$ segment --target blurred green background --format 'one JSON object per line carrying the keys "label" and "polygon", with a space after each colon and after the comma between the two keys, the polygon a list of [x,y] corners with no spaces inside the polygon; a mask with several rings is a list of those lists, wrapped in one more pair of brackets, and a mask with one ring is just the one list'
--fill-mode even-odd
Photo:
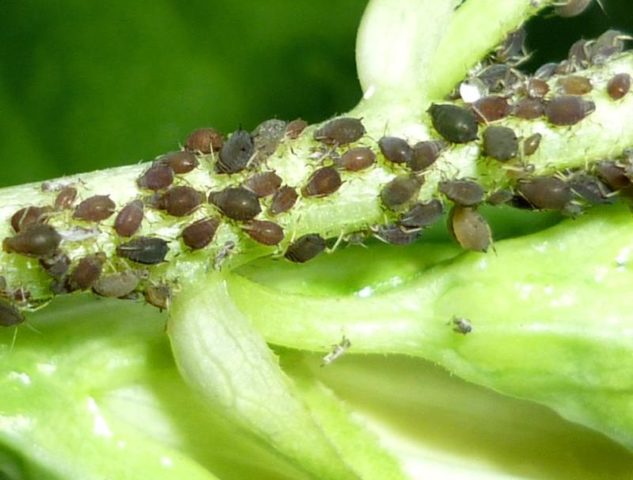
{"label": "blurred green background", "polygon": [[[179,145],[194,128],[211,125],[228,132],[240,126],[250,129],[266,118],[319,120],[352,107],[361,94],[355,76],[354,53],[355,30],[367,0],[193,0],[188,2],[171,0],[97,2],[88,0],[2,0],[0,13],[0,187],[150,159]],[[630,0],[604,0],[607,16],[595,5],[581,16],[570,20],[544,17],[532,22],[529,43],[536,52],[534,62],[563,58],[572,42],[580,36],[592,38],[611,26],[633,32],[633,7]]]}

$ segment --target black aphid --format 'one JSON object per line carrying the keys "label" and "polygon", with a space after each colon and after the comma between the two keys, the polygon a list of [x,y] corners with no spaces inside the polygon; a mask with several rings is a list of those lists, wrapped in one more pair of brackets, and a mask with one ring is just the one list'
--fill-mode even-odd
{"label": "black aphid", "polygon": [[487,222],[475,208],[469,207],[463,207],[456,205],[451,210],[449,214],[448,225],[451,233],[455,239],[464,249],[483,252],[487,251],[492,241],[491,231]]}
{"label": "black aphid", "polygon": [[408,143],[402,138],[391,136],[384,136],[378,140],[379,147],[385,159],[391,162],[400,164],[405,163],[410,163],[412,154],[412,149]]}
{"label": "black aphid", "polygon": [[595,103],[591,101],[583,99],[577,96],[560,96],[549,101],[545,107],[545,113],[550,123],[560,126],[564,126],[573,125],[579,122],[595,110]]}
{"label": "black aphid", "polygon": [[160,208],[166,211],[168,214],[179,217],[185,216],[191,213],[199,207],[204,200],[204,194],[188,186],[177,186],[171,188],[162,195],[159,201]]}
{"label": "black aphid", "polygon": [[356,147],[350,149],[339,157],[335,159],[335,165],[339,168],[350,171],[359,171],[367,168],[374,164],[375,160],[375,154],[370,148],[364,147]]}
{"label": "black aphid", "polygon": [[116,206],[114,202],[110,199],[108,195],[95,195],[80,202],[75,209],[73,214],[73,218],[88,221],[96,222],[104,220],[110,217],[114,213]]}
{"label": "black aphid", "polygon": [[236,130],[224,144],[221,149],[219,155],[215,168],[218,173],[236,173],[241,171],[247,166],[255,151],[255,146],[252,137],[247,131],[241,130]]}
{"label": "black aphid", "polygon": [[457,143],[465,143],[477,139],[477,123],[475,115],[468,109],[454,105],[448,104],[432,104],[429,110],[433,126],[441,136],[450,142]]}
{"label": "black aphid", "polygon": [[568,182],[571,189],[574,193],[587,202],[591,204],[601,204],[610,203],[614,200],[611,195],[611,189],[597,178],[587,174],[579,173],[570,178]]}
{"label": "black aphid", "polygon": [[22,208],[15,212],[11,217],[10,222],[15,232],[19,232],[30,225],[38,223],[45,223],[51,210],[49,206],[39,207],[31,206]]}
{"label": "black aphid", "polygon": [[433,141],[422,141],[417,143],[413,146],[411,158],[407,165],[413,172],[420,172],[431,166],[437,159],[443,149],[448,145],[443,141],[435,140]]}
{"label": "black aphid", "polygon": [[246,180],[243,185],[246,188],[254,192],[259,197],[266,197],[275,193],[279,188],[281,186],[282,180],[274,171],[267,171],[265,172],[257,173]]}
{"label": "black aphid", "polygon": [[335,192],[339,189],[342,184],[342,181],[339,172],[333,167],[322,167],[313,172],[308,181],[302,190],[302,194],[307,197],[314,196],[319,197],[326,196]]}
{"label": "black aphid", "polygon": [[442,203],[438,199],[433,199],[426,203],[415,203],[407,212],[403,214],[399,221],[399,225],[408,229],[424,228],[433,224],[441,217],[444,211]]}
{"label": "black aphid", "polygon": [[303,263],[315,257],[325,250],[326,246],[325,240],[319,234],[308,234],[300,237],[291,244],[288,247],[285,254],[285,258],[296,263]]}
{"label": "black aphid", "polygon": [[465,335],[472,331],[472,325],[469,319],[459,317],[455,317],[452,319],[453,331],[460,334]]}
{"label": "black aphid", "polygon": [[254,240],[262,244],[271,246],[279,244],[284,239],[284,232],[281,226],[271,221],[263,221],[253,220],[243,227],[244,231]]}
{"label": "black aphid", "polygon": [[439,183],[439,191],[445,195],[448,199],[461,206],[473,206],[482,202],[484,198],[485,192],[483,188],[475,181],[463,179],[456,180],[444,181]]}
{"label": "black aphid", "polygon": [[388,209],[397,209],[415,198],[422,184],[422,179],[409,176],[403,175],[396,177],[386,184],[381,191],[380,196],[383,203]]}
{"label": "black aphid", "polygon": [[218,219],[211,217],[207,217],[193,223],[184,228],[181,235],[185,245],[194,250],[203,248],[211,243],[220,224]]}
{"label": "black aphid", "polygon": [[483,132],[483,150],[486,155],[497,160],[504,162],[516,157],[519,145],[517,136],[511,128],[500,126],[490,126]]}
{"label": "black aphid", "polygon": [[202,128],[196,130],[190,134],[186,141],[185,148],[190,151],[205,154],[209,154],[213,151],[216,152],[220,150],[224,142],[222,135],[216,130],[212,128]]}
{"label": "black aphid", "polygon": [[118,246],[116,251],[119,256],[141,264],[151,265],[163,262],[169,250],[168,242],[162,239],[154,237],[148,237],[140,236]]}
{"label": "black aphid", "polygon": [[295,189],[289,186],[283,186],[275,193],[272,199],[270,210],[269,210],[272,215],[276,215],[285,212],[289,210],[293,207],[296,202],[298,198],[298,194]]}
{"label": "black aphid", "polygon": [[166,163],[158,162],[150,166],[137,180],[137,184],[140,188],[144,188],[152,190],[159,190],[167,188],[173,183],[174,177],[174,172],[170,166]]}
{"label": "black aphid", "polygon": [[143,220],[144,210],[143,202],[140,200],[133,200],[124,207],[117,215],[114,222],[114,228],[118,235],[125,237],[132,237],[138,230]]}
{"label": "black aphid", "polygon": [[341,117],[329,121],[315,131],[314,136],[316,140],[329,145],[342,145],[354,142],[360,139],[366,132],[364,127],[360,119],[348,117]]}
{"label": "black aphid", "polygon": [[3,249],[7,252],[11,252],[29,256],[40,257],[48,257],[55,253],[62,239],[60,234],[50,225],[36,223],[28,226],[12,237],[5,238],[3,242]]}
{"label": "black aphid", "polygon": [[374,235],[380,240],[391,245],[397,245],[402,246],[409,245],[417,240],[420,235],[420,229],[412,230],[406,230],[398,225],[391,224],[389,225],[382,225],[377,228]]}
{"label": "black aphid", "polygon": [[22,313],[13,305],[1,299],[0,300],[0,326],[7,327],[14,326],[24,322],[25,319]]}
{"label": "black aphid", "polygon": [[209,202],[217,206],[223,214],[232,219],[237,220],[251,220],[261,212],[261,207],[257,195],[251,191],[241,187],[230,187],[218,192],[211,192],[209,195]]}
{"label": "black aphid", "polygon": [[522,196],[532,205],[536,208],[541,209],[561,210],[572,200],[572,194],[570,186],[564,181],[556,177],[548,176],[531,178],[518,181],[517,189]]}
{"label": "black aphid", "polygon": [[607,85],[607,91],[610,97],[614,100],[618,100],[622,98],[629,92],[631,84],[631,76],[627,73],[620,73],[613,76],[609,81]]}

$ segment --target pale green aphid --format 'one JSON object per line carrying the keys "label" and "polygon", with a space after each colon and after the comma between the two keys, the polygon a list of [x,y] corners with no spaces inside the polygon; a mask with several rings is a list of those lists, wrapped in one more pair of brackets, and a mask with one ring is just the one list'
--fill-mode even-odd
{"label": "pale green aphid", "polygon": [[[166,325],[172,352],[163,333],[164,318],[145,306],[130,302],[90,300],[89,296],[61,297],[28,318],[37,331],[21,327],[14,346],[12,330],[2,330],[0,373],[0,473],[8,478],[112,479],[193,479],[618,478],[630,478],[633,467],[633,416],[630,408],[632,335],[630,294],[633,220],[626,205],[597,207],[578,219],[559,222],[556,216],[500,209],[487,213],[496,236],[495,249],[485,254],[463,251],[439,232],[405,249],[372,244],[370,249],[342,249],[302,267],[266,258],[272,250],[247,243],[241,230],[224,225],[210,249],[180,255],[150,273],[150,280],[179,279]],[[428,106],[448,93],[486,53],[526,19],[553,2],[529,0],[477,0],[457,1],[371,0],[361,25],[358,43],[358,70],[365,97],[349,115],[362,118],[370,139],[386,133],[406,137],[411,143],[429,138]],[[590,72],[596,112],[573,127],[553,128],[543,121],[503,120],[523,138],[537,130],[544,139],[531,161],[538,175],[586,165],[620,154],[633,143],[633,95],[612,102],[603,88],[614,73],[633,72],[633,56],[623,53]],[[282,220],[291,238],[313,232],[333,238],[388,221],[378,199],[380,189],[394,174],[380,167],[327,198],[301,204]],[[479,163],[476,143],[452,148],[427,175],[418,199],[429,200],[441,179],[471,177],[488,187],[504,183],[505,173],[500,165]],[[119,206],[136,196],[135,179],[145,166],[81,175],[84,190],[100,194],[105,186]],[[282,146],[272,159],[280,176],[295,185],[311,171],[309,155],[314,144],[309,131],[290,148]],[[28,259],[2,252],[0,263],[8,284],[25,283],[36,298],[47,299],[47,279]],[[37,185],[0,190],[0,217],[6,219],[25,201],[48,200]],[[152,212],[147,232],[174,238],[180,225]],[[226,181],[201,170],[187,178],[194,187],[222,188]],[[588,426],[614,440],[560,419],[536,404],[499,396],[473,384],[544,405],[577,424]],[[347,340],[346,356],[322,369],[318,366],[341,339]],[[94,233],[106,254],[115,250],[112,233],[106,228]],[[468,318],[474,328],[466,336],[452,331],[451,318]],[[446,378],[419,358],[431,360],[474,385]],[[90,238],[68,253],[77,258],[90,251]],[[71,224],[63,216],[50,221],[61,230]],[[220,251],[227,259],[221,270],[213,269]],[[9,235],[7,220],[0,225],[1,237]],[[477,436],[470,433],[477,423],[486,425]],[[446,411],[462,412],[453,418]]]}

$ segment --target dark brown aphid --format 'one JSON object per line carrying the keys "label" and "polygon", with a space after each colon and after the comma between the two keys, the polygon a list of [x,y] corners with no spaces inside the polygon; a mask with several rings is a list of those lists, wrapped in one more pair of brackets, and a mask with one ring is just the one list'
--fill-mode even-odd
{"label": "dark brown aphid", "polygon": [[32,206],[19,209],[18,211],[13,214],[10,221],[13,228],[16,233],[24,229],[30,225],[38,223],[43,223],[48,219],[48,214],[51,210],[51,208],[46,206],[42,207],[36,207]]}
{"label": "dark brown aphid", "polygon": [[420,172],[431,166],[437,159],[444,148],[446,148],[446,142],[437,140],[439,141],[422,141],[415,144],[412,149],[411,159],[406,165],[414,172]]}
{"label": "dark brown aphid", "polygon": [[472,331],[472,325],[469,319],[459,317],[455,317],[452,319],[453,331],[460,334],[465,335]]}
{"label": "dark brown aphid", "polygon": [[143,219],[144,209],[143,202],[140,200],[133,200],[124,207],[117,215],[114,222],[114,228],[118,235],[125,237],[132,237],[139,229]]}
{"label": "dark brown aphid", "polygon": [[513,197],[512,191],[505,189],[501,189],[492,193],[486,198],[486,202],[491,205],[500,205],[505,204],[511,201]]}
{"label": "dark brown aphid", "polygon": [[613,190],[620,190],[628,187],[631,185],[631,181],[627,175],[624,167],[618,165],[612,161],[601,161],[596,164],[596,172],[600,179]]}
{"label": "dark brown aphid", "polygon": [[580,14],[590,6],[592,0],[568,0],[564,5],[556,7],[555,10],[556,14],[562,17],[571,17],[576,16]]}
{"label": "dark brown aphid", "polygon": [[545,113],[550,123],[560,126],[564,126],[573,125],[579,122],[595,110],[595,103],[591,101],[583,99],[577,96],[560,96],[549,101],[545,107]]}
{"label": "dark brown aphid", "polygon": [[627,73],[619,73],[610,79],[607,85],[607,91],[610,97],[615,100],[618,100],[622,98],[629,92],[631,84],[631,76]]}
{"label": "dark brown aphid", "polygon": [[48,257],[55,253],[62,239],[61,235],[50,225],[36,223],[28,226],[12,237],[5,238],[3,242],[3,247],[4,251],[30,256],[39,257]]}
{"label": "dark brown aphid", "polygon": [[160,157],[156,162],[166,165],[171,168],[172,171],[177,174],[182,174],[187,173],[195,169],[199,165],[199,161],[193,152],[185,150],[183,151],[178,151],[170,152]]}
{"label": "dark brown aphid", "polygon": [[464,249],[482,252],[487,251],[492,241],[492,237],[490,228],[487,222],[475,208],[469,207],[463,207],[456,205],[450,211],[448,222],[449,229],[454,238]]}
{"label": "dark brown aphid", "polygon": [[50,257],[41,258],[39,262],[42,267],[48,274],[54,278],[60,279],[65,275],[69,268],[71,262],[69,257],[63,252],[58,251]]}
{"label": "dark brown aphid", "polygon": [[182,232],[182,238],[185,245],[194,250],[203,248],[211,243],[220,224],[218,219],[211,217],[206,217],[191,224],[184,228]]}
{"label": "dark brown aphid", "polygon": [[188,186],[176,186],[165,192],[160,199],[160,207],[169,214],[178,217],[186,216],[194,211],[204,200],[204,194]]}
{"label": "dark brown aphid", "polygon": [[275,193],[272,199],[270,210],[271,215],[276,215],[287,211],[291,209],[294,205],[298,197],[298,194],[295,189],[289,186],[283,186]]}
{"label": "dark brown aphid", "polygon": [[541,133],[534,133],[528,137],[523,140],[523,155],[530,156],[534,154],[540,145],[542,137]]}
{"label": "dark brown aphid", "polygon": [[471,107],[477,116],[477,120],[481,123],[486,123],[495,121],[503,118],[507,116],[511,113],[511,108],[507,100],[503,97],[495,95],[483,97],[471,104]]}
{"label": "dark brown aphid", "polygon": [[203,154],[209,154],[213,151],[216,152],[220,150],[224,142],[222,135],[216,130],[212,128],[201,128],[192,132],[187,139],[185,146],[186,150],[194,152],[199,152]]}
{"label": "dark brown aphid", "polygon": [[543,103],[540,99],[530,98],[525,98],[518,101],[513,107],[512,114],[516,117],[529,120],[538,118],[542,116],[545,111],[545,107]]}
{"label": "dark brown aphid", "polygon": [[577,75],[569,75],[569,76],[558,78],[558,85],[563,93],[569,95],[583,95],[589,93],[592,89],[592,84],[588,78]]}
{"label": "dark brown aphid", "polygon": [[173,183],[174,177],[174,172],[170,166],[166,163],[158,162],[148,168],[137,180],[137,184],[140,188],[144,188],[152,190],[159,190],[167,188]]}
{"label": "dark brown aphid", "polygon": [[518,150],[518,139],[515,133],[511,128],[500,126],[490,126],[483,132],[483,150],[486,155],[499,161],[504,162],[516,157]]}
{"label": "dark brown aphid", "polygon": [[8,327],[17,325],[24,322],[25,318],[21,312],[13,305],[1,299],[0,300],[0,326],[4,327]]}
{"label": "dark brown aphid", "polygon": [[262,244],[271,246],[279,244],[284,239],[284,232],[281,226],[273,222],[253,220],[243,227],[244,231],[254,240]]}
{"label": "dark brown aphid", "polygon": [[243,186],[253,192],[259,197],[266,197],[275,193],[279,188],[281,186],[282,180],[275,172],[271,171],[258,173],[252,176],[244,182]]}
{"label": "dark brown aphid", "polygon": [[537,78],[543,80],[547,80],[552,77],[555,73],[559,63],[551,62],[543,65],[536,70],[534,74],[534,78]]}
{"label": "dark brown aphid", "polygon": [[164,285],[149,286],[145,289],[144,293],[144,297],[147,303],[157,308],[161,311],[168,308],[171,300],[171,291],[168,286],[163,284]]}
{"label": "dark brown aphid", "polygon": [[341,117],[329,121],[316,130],[314,134],[314,138],[319,141],[328,145],[342,145],[351,143],[360,139],[366,132],[364,127],[360,119],[348,117]]}
{"label": "dark brown aphid", "polygon": [[378,144],[382,154],[388,161],[399,164],[404,163],[409,163],[411,160],[412,150],[409,144],[402,138],[390,136],[384,136],[379,139]]}
{"label": "dark brown aphid", "polygon": [[473,206],[482,202],[484,198],[485,193],[482,187],[475,181],[462,179],[446,181],[439,182],[439,191],[443,193],[448,199],[461,206]]}
{"label": "dark brown aphid", "polygon": [[126,271],[103,276],[96,280],[93,286],[93,291],[99,295],[106,297],[117,298],[124,297],[132,293],[137,287],[139,283],[139,277],[134,271]]}
{"label": "dark brown aphid", "polygon": [[375,154],[370,148],[364,147],[357,147],[349,150],[339,157],[335,159],[335,165],[340,168],[350,171],[359,171],[367,168],[374,164],[375,160]]}
{"label": "dark brown aphid", "polygon": [[97,280],[101,276],[103,265],[106,259],[106,255],[100,252],[95,254],[87,256],[81,259],[71,272],[67,279],[67,286],[69,291],[81,290],[85,290],[91,287]]}
{"label": "dark brown aphid", "polygon": [[380,194],[381,199],[384,205],[390,209],[396,209],[404,205],[415,198],[422,184],[422,180],[416,177],[402,175],[394,178],[384,186]]}
{"label": "dark brown aphid", "polygon": [[289,122],[286,127],[286,134],[288,138],[292,139],[296,139],[303,131],[309,124],[304,120],[299,118]]}
{"label": "dark brown aphid", "polygon": [[527,97],[534,98],[543,98],[549,91],[549,85],[544,80],[537,78],[531,78],[528,82],[526,89]]}
{"label": "dark brown aphid", "polygon": [[442,203],[438,199],[434,199],[426,203],[417,203],[410,208],[399,220],[399,225],[408,229],[417,229],[426,227],[433,224],[442,216],[444,211]]}
{"label": "dark brown aphid", "polygon": [[441,136],[450,142],[457,143],[465,143],[477,139],[477,123],[475,115],[469,110],[455,105],[447,104],[432,104],[429,110],[433,126]]}
{"label": "dark brown aphid", "polygon": [[242,187],[230,187],[218,192],[211,192],[209,196],[209,202],[218,207],[223,214],[232,219],[244,221],[252,219],[261,212],[261,207],[257,195],[249,190]]}
{"label": "dark brown aphid", "polygon": [[326,196],[335,192],[340,188],[342,182],[339,172],[333,167],[322,167],[313,172],[308,181],[302,190],[302,195],[308,197],[312,196],[319,197]]}
{"label": "dark brown aphid", "polygon": [[57,210],[62,210],[70,208],[74,202],[77,196],[77,189],[71,186],[68,186],[63,188],[58,194],[54,202],[54,208]]}
{"label": "dark brown aphid", "polygon": [[114,213],[116,206],[114,202],[110,199],[108,195],[95,195],[84,200],[77,205],[73,214],[73,218],[88,221],[98,222],[107,219]]}
{"label": "dark brown aphid", "polygon": [[242,171],[248,164],[255,152],[255,146],[252,137],[247,131],[241,130],[236,130],[224,144],[220,151],[218,160],[215,166],[215,170],[219,173],[236,173]]}
{"label": "dark brown aphid", "polygon": [[540,209],[561,210],[572,200],[572,194],[570,186],[564,181],[556,177],[545,177],[537,177],[530,179],[520,180],[517,186],[519,192],[533,207]]}
{"label": "dark brown aphid", "polygon": [[380,225],[375,231],[375,236],[380,240],[391,245],[396,245],[401,246],[410,245],[418,239],[421,233],[419,229],[410,230],[406,230],[398,225],[390,224],[388,225]]}
{"label": "dark brown aphid", "polygon": [[285,258],[296,263],[303,263],[315,257],[325,250],[326,246],[325,240],[319,234],[308,234],[300,237],[291,244],[288,247],[285,254]]}
{"label": "dark brown aphid", "polygon": [[568,182],[571,189],[574,193],[590,204],[601,204],[610,203],[613,201],[610,195],[611,191],[608,186],[603,183],[599,179],[589,175],[580,173],[573,176]]}
{"label": "dark brown aphid", "polygon": [[118,246],[116,250],[117,254],[122,257],[138,263],[149,265],[157,264],[163,262],[169,250],[168,242],[162,239],[154,237],[148,237],[140,236]]}

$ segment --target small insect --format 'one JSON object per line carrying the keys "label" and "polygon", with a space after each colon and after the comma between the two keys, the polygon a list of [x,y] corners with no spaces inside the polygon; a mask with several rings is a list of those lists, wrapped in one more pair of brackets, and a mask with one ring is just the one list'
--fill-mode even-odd
{"label": "small insect", "polygon": [[193,131],[186,140],[185,149],[194,152],[198,152],[202,154],[209,154],[212,152],[216,152],[220,150],[224,142],[222,135],[216,130],[212,128],[203,128]]}
{"label": "small insect", "polygon": [[471,108],[477,116],[477,120],[481,123],[489,123],[503,118],[507,116],[511,113],[511,108],[507,100],[503,97],[496,95],[491,95],[479,99],[471,104]]}
{"label": "small insect", "polygon": [[546,81],[539,78],[531,78],[528,82],[526,88],[526,92],[529,97],[535,99],[540,99],[544,97],[549,91],[549,86]]}
{"label": "small insect", "polygon": [[455,239],[460,245],[464,249],[482,252],[486,252],[492,242],[492,237],[490,228],[487,222],[475,208],[456,205],[450,210],[448,222],[449,230]]}
{"label": "small insect", "polygon": [[585,39],[581,39],[573,43],[568,53],[568,60],[575,69],[584,69],[590,66],[589,55],[590,57],[590,46],[591,42]]}
{"label": "small insect", "polygon": [[4,327],[8,327],[17,325],[24,322],[25,318],[23,314],[12,304],[0,299],[0,326]]}
{"label": "small insect", "polygon": [[558,85],[562,92],[567,95],[583,95],[589,93],[593,89],[591,82],[588,78],[577,75],[569,75],[569,76],[558,78]]}
{"label": "small insect", "polygon": [[569,185],[564,181],[556,177],[550,176],[543,176],[530,179],[519,180],[517,187],[518,191],[530,204],[539,209],[561,210],[572,200],[572,193]]}
{"label": "small insect", "polygon": [[231,254],[234,250],[236,246],[235,242],[230,240],[226,241],[218,251],[214,259],[213,268],[216,270],[220,270]]}
{"label": "small insect", "polygon": [[12,237],[5,238],[3,242],[3,248],[5,252],[14,253],[36,257],[47,257],[53,255],[59,246],[62,238],[55,228],[49,225],[36,223],[28,226]]}
{"label": "small insect", "polygon": [[92,288],[95,293],[102,296],[116,298],[124,297],[132,293],[137,287],[139,283],[139,276],[134,272],[130,270],[126,271],[103,276],[96,280]]}
{"label": "small insect", "polygon": [[257,195],[249,190],[242,187],[230,187],[218,192],[210,192],[208,201],[218,207],[223,214],[232,219],[244,221],[252,219],[261,212],[261,207]]}
{"label": "small insect", "polygon": [[304,120],[299,118],[289,122],[286,127],[286,136],[291,139],[296,139],[303,131],[309,124]]}
{"label": "small insect", "polygon": [[282,180],[275,172],[271,171],[258,173],[252,176],[244,182],[243,186],[256,194],[260,198],[269,196],[274,194],[279,188],[281,186]]}
{"label": "small insect", "polygon": [[350,171],[359,171],[367,168],[374,164],[375,160],[375,154],[370,148],[364,147],[355,147],[347,151],[339,157],[335,159],[335,165],[340,168]]}
{"label": "small insect", "polygon": [[608,186],[603,183],[599,179],[589,175],[580,173],[573,176],[569,181],[569,186],[574,193],[590,204],[601,204],[610,203],[613,201],[610,195],[611,191]]}
{"label": "small insect", "polygon": [[631,37],[618,30],[609,29],[601,35],[591,44],[590,51],[590,59],[592,64],[597,65],[603,65],[610,57],[623,51],[624,49],[624,40],[631,40]]}
{"label": "small insect", "polygon": [[442,203],[438,199],[434,199],[426,203],[417,203],[410,208],[407,212],[403,214],[398,223],[403,227],[410,229],[424,228],[433,224],[443,215],[444,211]]}
{"label": "small insect", "polygon": [[157,163],[166,164],[175,174],[184,174],[192,171],[199,165],[199,161],[193,152],[185,150],[181,151],[177,151],[166,153],[157,159]]}
{"label": "small insect", "polygon": [[243,229],[251,238],[261,244],[271,246],[279,244],[284,239],[284,232],[281,226],[273,222],[253,220],[244,226]]}
{"label": "small insect", "polygon": [[384,136],[378,140],[379,148],[385,159],[393,163],[401,164],[404,163],[410,163],[412,154],[412,149],[408,143],[402,138],[391,136]]}
{"label": "small insect", "polygon": [[159,201],[160,208],[164,210],[169,214],[178,217],[189,215],[201,205],[204,200],[204,194],[188,186],[177,186],[169,189],[162,195]]}
{"label": "small insect", "polygon": [[303,187],[302,192],[303,196],[310,197],[310,196],[317,197],[326,196],[335,192],[339,189],[342,184],[342,181],[339,172],[333,167],[322,167],[313,172],[305,186]]}
{"label": "small insect", "polygon": [[137,184],[140,188],[144,188],[156,191],[164,189],[168,187],[173,183],[174,177],[174,172],[170,166],[166,163],[156,162],[147,169],[137,180]]}
{"label": "small insect", "polygon": [[560,126],[564,126],[573,125],[579,122],[595,110],[595,103],[591,101],[583,99],[577,96],[570,96],[566,95],[555,98],[549,101],[545,107],[545,113],[550,123]]}
{"label": "small insect", "polygon": [[277,215],[281,213],[285,212],[289,210],[293,207],[296,202],[298,198],[298,194],[295,189],[289,186],[283,186],[275,193],[272,199],[270,210],[269,210],[272,215]]}
{"label": "small insect", "polygon": [[443,181],[439,183],[439,191],[456,204],[461,206],[468,207],[476,205],[483,201],[485,193],[482,187],[475,181],[463,179],[456,179],[458,180]]}
{"label": "small insect", "polygon": [[422,141],[415,144],[412,148],[412,153],[411,158],[407,165],[413,172],[420,172],[428,168],[436,161],[440,154],[447,146],[444,141],[435,140],[431,141]]}
{"label": "small insect", "polygon": [[500,126],[490,126],[483,132],[483,150],[486,155],[499,161],[504,162],[516,157],[519,145],[517,136],[511,128]]}
{"label": "small insect", "polygon": [[316,140],[328,145],[342,145],[351,143],[360,139],[366,132],[364,127],[360,119],[348,117],[340,117],[327,122],[315,131],[314,136]]}
{"label": "small insect", "polygon": [[241,130],[236,130],[223,145],[219,154],[218,160],[215,166],[216,172],[230,174],[239,172],[246,168],[248,164],[255,152],[255,146],[252,137],[247,131]]}
{"label": "small insect", "polygon": [[211,217],[206,217],[191,224],[184,228],[181,235],[184,243],[186,246],[194,250],[203,248],[211,243],[220,224],[218,219]]}
{"label": "small insect", "polygon": [[528,137],[523,140],[522,147],[522,151],[524,156],[530,156],[534,154],[539,147],[543,136],[539,133],[534,133]]}
{"label": "small insect", "polygon": [[257,153],[257,161],[267,158],[276,150],[278,145],[286,133],[287,122],[277,119],[269,119],[259,124],[252,133],[252,135]]}
{"label": "small insect", "polygon": [[70,208],[74,202],[77,196],[77,188],[70,186],[65,186],[58,194],[54,202],[54,208],[57,210],[62,210]]}
{"label": "small insect", "polygon": [[559,63],[551,62],[542,65],[536,70],[534,74],[534,78],[543,80],[547,80],[552,77],[555,73]]}
{"label": "small insect", "polygon": [[601,161],[596,164],[596,173],[601,180],[613,190],[621,190],[631,186],[631,181],[626,173],[626,170],[612,161]]}
{"label": "small insect", "polygon": [[541,117],[545,112],[545,106],[543,102],[539,99],[533,98],[524,98],[515,103],[512,110],[512,115],[516,117],[528,120],[535,119]]}
{"label": "small insect", "polygon": [[125,237],[132,237],[138,230],[143,220],[144,210],[143,202],[140,200],[133,200],[124,207],[121,210],[116,217],[114,223],[114,228],[118,235]]}
{"label": "small insect", "polygon": [[140,236],[118,246],[116,251],[119,256],[140,264],[153,265],[163,262],[169,250],[168,242],[160,238]]}
{"label": "small insect", "polygon": [[158,285],[151,285],[147,287],[144,292],[144,297],[147,303],[157,308],[161,311],[168,309],[171,299],[171,291],[168,285],[162,284]]}
{"label": "small insect", "polygon": [[475,115],[469,110],[455,105],[447,104],[432,104],[429,110],[433,126],[441,136],[450,142],[457,143],[465,143],[477,139],[477,121]]}
{"label": "small insect", "polygon": [[422,184],[423,180],[419,178],[406,175],[401,175],[394,178],[384,186],[380,193],[380,197],[384,205],[388,208],[394,210],[404,205],[413,199],[419,191]]}
{"label": "small insect", "polygon": [[453,317],[451,322],[453,326],[453,331],[460,334],[465,335],[472,332],[473,328],[470,320],[460,317]]}
{"label": "small insect", "polygon": [[331,364],[335,361],[341,357],[348,351],[351,346],[351,342],[347,337],[343,336],[340,342],[337,344],[332,345],[331,351],[322,358],[321,366],[323,367]]}
{"label": "small insect", "polygon": [[114,213],[116,206],[114,202],[110,199],[108,195],[95,195],[80,202],[75,209],[73,214],[73,218],[87,221],[98,222],[107,219]]}
{"label": "small insect", "polygon": [[505,204],[511,201],[513,197],[512,191],[505,189],[500,189],[488,195],[485,202],[493,206]]}
{"label": "small insect", "polygon": [[555,13],[562,17],[571,17],[579,15],[589,7],[592,1],[593,0],[567,0],[566,3],[555,8]]}
{"label": "small insect", "polygon": [[496,63],[516,65],[523,62],[527,57],[525,42],[527,33],[523,27],[509,33],[502,44],[495,49],[493,53],[493,58]]}
{"label": "small insect", "polygon": [[420,235],[420,229],[404,229],[400,226],[395,224],[380,225],[372,230],[374,230],[374,236],[378,239],[388,244],[401,246],[410,245],[418,239]]}
{"label": "small insect", "polygon": [[326,242],[319,234],[308,234],[300,237],[288,246],[285,254],[285,258],[296,263],[304,263],[322,253],[326,247]]}
{"label": "small insect", "polygon": [[60,251],[56,251],[52,256],[48,257],[41,258],[39,262],[42,267],[51,277],[56,278],[61,278],[65,275],[69,268],[71,262],[69,257],[64,253]]}
{"label": "small insect", "polygon": [[15,212],[12,216],[10,222],[15,232],[18,233],[23,229],[33,224],[39,223],[43,223],[48,219],[48,214],[51,210],[51,208],[46,206],[42,207],[37,207],[31,206],[22,208]]}
{"label": "small insect", "polygon": [[103,265],[106,259],[106,255],[100,252],[95,254],[89,255],[80,259],[77,265],[73,269],[67,279],[66,284],[68,291],[85,290],[91,287],[97,280],[101,276]]}
{"label": "small insect", "polygon": [[622,98],[629,92],[631,84],[631,76],[627,73],[620,73],[613,76],[609,81],[607,85],[607,91],[610,97],[614,100],[618,100]]}

